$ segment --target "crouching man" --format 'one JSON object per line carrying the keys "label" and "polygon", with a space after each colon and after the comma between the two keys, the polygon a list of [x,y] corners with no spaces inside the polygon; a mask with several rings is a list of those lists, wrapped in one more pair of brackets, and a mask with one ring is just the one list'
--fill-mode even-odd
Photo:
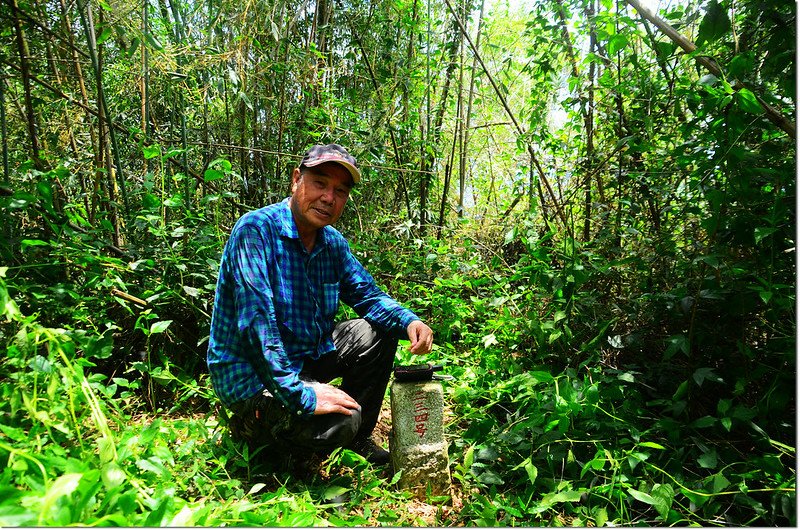
{"label": "crouching man", "polygon": [[[255,447],[266,445],[287,453],[326,452],[338,447],[350,448],[377,464],[389,462],[389,453],[374,442],[371,436],[379,415],[399,339],[408,337],[412,354],[430,353],[434,334],[417,316],[376,287],[375,281],[354,256],[342,234],[331,226],[340,218],[352,188],[361,180],[355,159],[339,144],[312,146],[292,174],[292,195],[284,201],[244,214],[235,225],[222,255],[211,324],[207,361],[214,390],[232,414],[230,425],[233,436]],[[361,318],[334,324],[340,300],[354,309]],[[327,384],[337,377],[343,378],[340,387]]]}

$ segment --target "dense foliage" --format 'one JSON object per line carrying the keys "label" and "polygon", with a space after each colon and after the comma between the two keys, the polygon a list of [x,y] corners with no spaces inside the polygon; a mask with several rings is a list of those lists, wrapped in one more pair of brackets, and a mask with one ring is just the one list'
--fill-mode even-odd
{"label": "dense foliage", "polygon": [[[0,116],[3,168],[0,184],[0,345],[0,526],[159,525],[796,525],[795,202],[795,8],[790,0],[713,0],[662,5],[656,19],[635,0],[540,0],[526,6],[482,2],[410,1],[271,3],[5,0],[0,11]],[[446,383],[453,494],[417,500],[395,486],[398,478],[347,451],[337,451],[312,474],[263,463],[229,438],[226,414],[210,388],[204,358],[219,257],[230,227],[243,212],[286,196],[290,170],[308,145],[329,140],[348,146],[364,167],[364,183],[355,189],[340,228],[379,283],[426,319],[436,332],[435,358],[457,379]]]}

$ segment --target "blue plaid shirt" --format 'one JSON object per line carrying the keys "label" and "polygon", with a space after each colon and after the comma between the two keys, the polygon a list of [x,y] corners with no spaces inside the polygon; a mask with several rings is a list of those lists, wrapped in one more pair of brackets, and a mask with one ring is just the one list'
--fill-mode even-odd
{"label": "blue plaid shirt", "polygon": [[313,390],[302,383],[298,377],[305,359],[315,359],[335,349],[332,339],[334,320],[340,300],[354,309],[359,315],[385,331],[402,338],[408,325],[419,317],[404,308],[377,287],[372,277],[352,254],[348,244],[340,232],[329,225],[320,230],[315,246],[310,253],[303,247],[287,200],[247,213],[238,220],[224,249],[221,261],[211,324],[207,361],[214,390],[224,404],[229,405],[253,396],[266,388],[294,413],[311,415],[316,407],[316,396]]}

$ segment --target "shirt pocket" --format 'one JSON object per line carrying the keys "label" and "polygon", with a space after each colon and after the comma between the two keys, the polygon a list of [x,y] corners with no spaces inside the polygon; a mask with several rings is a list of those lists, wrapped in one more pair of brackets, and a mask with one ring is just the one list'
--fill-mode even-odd
{"label": "shirt pocket", "polygon": [[333,319],[337,313],[339,302],[339,295],[340,285],[338,281],[334,283],[323,283],[319,301],[320,306],[319,309],[324,319]]}

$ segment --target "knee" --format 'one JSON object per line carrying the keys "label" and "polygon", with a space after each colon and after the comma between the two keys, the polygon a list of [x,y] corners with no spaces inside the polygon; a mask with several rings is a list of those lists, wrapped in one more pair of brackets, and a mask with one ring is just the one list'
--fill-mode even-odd
{"label": "knee", "polygon": [[318,448],[330,450],[339,447],[345,447],[354,439],[360,428],[362,421],[361,411],[353,410],[351,415],[337,414],[332,414],[319,417],[324,426],[318,430],[314,445]]}

